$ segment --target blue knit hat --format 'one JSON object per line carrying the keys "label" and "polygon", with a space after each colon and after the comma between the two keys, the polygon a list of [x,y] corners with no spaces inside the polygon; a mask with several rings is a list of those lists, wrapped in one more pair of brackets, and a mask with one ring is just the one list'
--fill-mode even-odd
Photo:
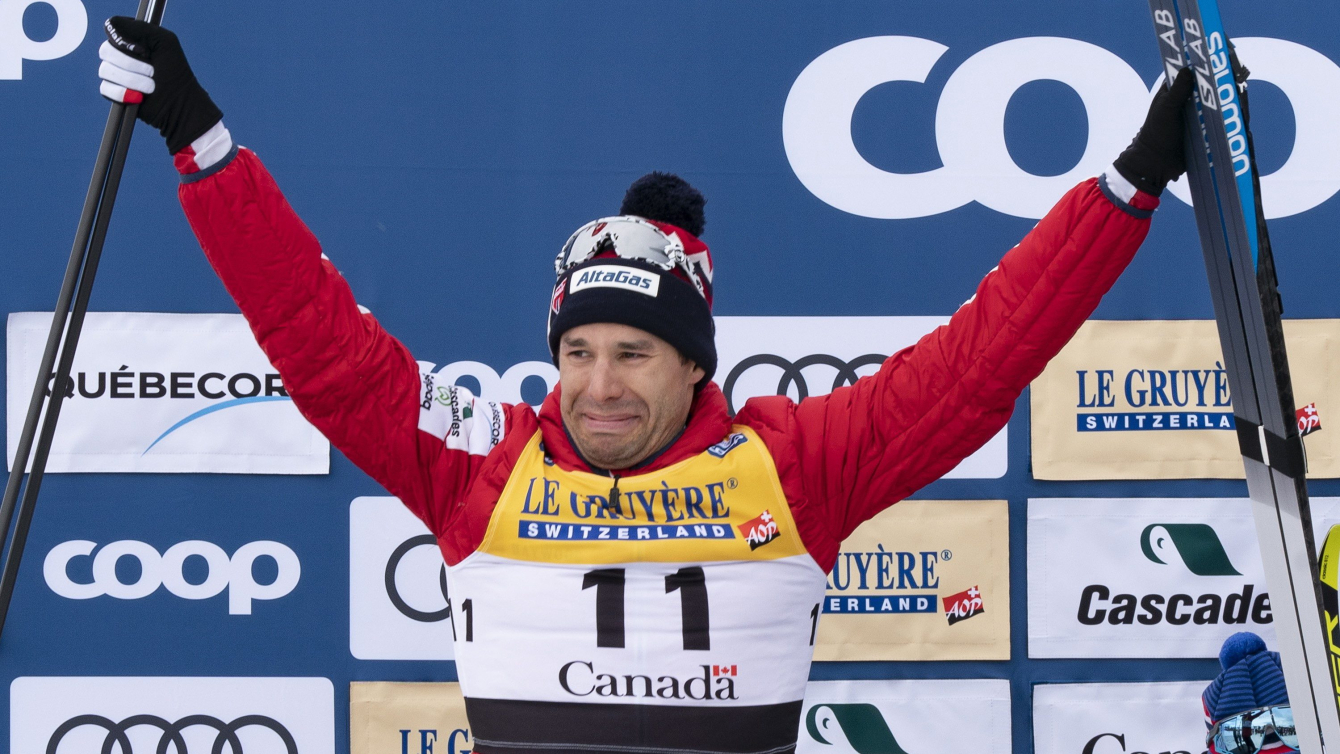
{"label": "blue knit hat", "polygon": [[1223,672],[1203,691],[1202,698],[1206,713],[1212,721],[1216,722],[1239,713],[1267,706],[1289,704],[1279,653],[1267,651],[1266,643],[1257,635],[1248,631],[1231,635],[1225,642],[1219,656]]}

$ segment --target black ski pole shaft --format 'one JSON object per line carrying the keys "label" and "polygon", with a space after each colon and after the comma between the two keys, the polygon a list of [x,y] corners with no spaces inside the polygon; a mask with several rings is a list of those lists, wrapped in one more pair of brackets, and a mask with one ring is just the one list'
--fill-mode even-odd
{"label": "black ski pole shaft", "polygon": [[[57,303],[30,405],[0,507],[0,535],[8,533],[17,500],[18,518],[0,576],[0,633],[3,629],[40,487],[73,362],[136,119],[139,105],[112,104]],[[135,18],[157,24],[161,21],[165,0],[141,0]],[[23,482],[31,453],[32,469]],[[50,401],[45,401],[50,384]],[[52,365],[57,366],[53,380]],[[36,452],[32,453],[36,435]]]}

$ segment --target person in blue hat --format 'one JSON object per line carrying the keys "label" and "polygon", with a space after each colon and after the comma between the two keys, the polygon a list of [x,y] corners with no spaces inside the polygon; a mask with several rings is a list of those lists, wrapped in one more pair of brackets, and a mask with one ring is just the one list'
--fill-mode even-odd
{"label": "person in blue hat", "polygon": [[1268,650],[1264,641],[1255,633],[1242,632],[1231,635],[1225,642],[1219,655],[1222,671],[1203,692],[1202,699],[1208,727],[1207,744],[1209,754],[1279,754],[1298,751],[1298,742],[1279,654]]}

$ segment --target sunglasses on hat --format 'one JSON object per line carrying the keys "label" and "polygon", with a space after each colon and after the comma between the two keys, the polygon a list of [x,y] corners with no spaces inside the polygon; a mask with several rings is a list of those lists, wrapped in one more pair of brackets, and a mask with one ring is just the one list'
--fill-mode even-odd
{"label": "sunglasses on hat", "polygon": [[595,220],[579,228],[567,241],[555,260],[555,273],[561,275],[576,266],[607,252],[612,252],[619,258],[644,261],[666,271],[679,270],[696,287],[700,295],[707,296],[703,280],[697,267],[691,262],[682,242],[677,235],[665,231],[644,219],[632,216],[616,216]]}
{"label": "sunglasses on hat", "polygon": [[1220,754],[1257,754],[1268,741],[1272,744],[1279,742],[1296,750],[1299,746],[1292,711],[1290,705],[1279,705],[1250,710],[1234,715],[1214,723],[1207,735],[1207,745]]}

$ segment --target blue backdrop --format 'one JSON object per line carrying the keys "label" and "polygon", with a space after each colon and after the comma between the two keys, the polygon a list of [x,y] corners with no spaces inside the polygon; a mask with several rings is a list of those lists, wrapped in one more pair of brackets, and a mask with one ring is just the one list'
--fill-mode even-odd
{"label": "blue backdrop", "polygon": [[[1145,3],[741,2],[414,2],[196,3],[173,0],[166,15],[238,142],[257,151],[366,305],[420,357],[437,363],[474,357],[500,371],[521,360],[546,360],[543,326],[556,248],[576,226],[615,210],[628,182],[650,169],[678,171],[708,196],[706,240],[717,258],[717,315],[943,315],[954,311],[985,273],[1034,223],[974,204],[919,220],[877,220],[848,214],[817,199],[792,173],[782,142],[782,108],[796,76],[820,54],[854,38],[897,34],[933,39],[950,47],[925,84],[893,83],[874,88],[857,106],[851,131],[862,156],[887,171],[914,172],[937,167],[934,115],[940,87],[965,58],[996,42],[1027,36],[1071,37],[1111,50],[1151,84],[1160,71]],[[381,490],[335,451],[330,476],[56,475],[46,481],[0,652],[0,704],[7,706],[9,682],[20,675],[323,675],[335,682],[337,739],[345,748],[349,680],[452,680],[451,663],[358,661],[349,653],[348,502]],[[25,61],[22,80],[0,80],[0,307],[5,311],[51,310],[108,106],[95,92],[100,19],[134,10],[131,3],[86,0],[90,29],[77,51],[53,61]],[[937,498],[1006,498],[1010,501],[1013,646],[1011,662],[816,663],[812,678],[1007,678],[1012,682],[1014,751],[1032,751],[1031,683],[1054,681],[1208,679],[1218,668],[1212,660],[1028,660],[1026,643],[1025,500],[1031,496],[1245,496],[1243,483],[1226,481],[1046,483],[1030,477],[1027,394],[1011,423],[1009,472],[1003,479],[940,481],[917,494]],[[207,539],[230,552],[250,540],[273,539],[289,545],[303,561],[302,579],[294,593],[243,618],[159,591],[142,600],[66,600],[55,596],[41,579],[41,556],[69,539],[152,541],[161,548],[186,539]],[[96,311],[235,312],[199,250],[176,202],[177,178],[160,138],[141,128],[132,149],[93,303]],[[1210,300],[1189,206],[1168,198],[1141,253],[1096,312],[1098,318],[1211,318]],[[1340,256],[1332,253],[1340,199],[1271,224],[1288,317],[1340,317]],[[1088,126],[1079,96],[1062,84],[1036,81],[1017,92],[1005,118],[1010,153],[1022,168],[1043,175],[1066,172],[1083,152]],[[1340,5],[1286,0],[1266,4],[1224,0],[1225,21],[1234,35],[1286,38],[1340,61]],[[1294,127],[1287,97],[1267,83],[1253,89],[1256,140],[1264,173],[1275,170],[1290,153]],[[26,36],[40,41],[55,33],[55,11],[37,3],[22,16]],[[1315,482],[1313,494],[1340,495],[1340,482]],[[0,715],[0,741],[8,741],[8,715]]]}

